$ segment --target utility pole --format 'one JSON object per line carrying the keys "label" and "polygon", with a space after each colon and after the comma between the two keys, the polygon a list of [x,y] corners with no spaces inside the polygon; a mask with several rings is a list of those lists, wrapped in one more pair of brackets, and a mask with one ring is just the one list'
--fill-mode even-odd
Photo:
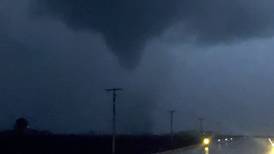
{"label": "utility pole", "polygon": [[216,127],[216,132],[215,133],[219,134],[217,135],[221,135],[221,133],[222,126],[221,122],[217,122],[216,125],[217,129]]}
{"label": "utility pole", "polygon": [[170,115],[170,133],[171,145],[172,145],[174,140],[174,136],[173,123],[175,110],[171,110],[169,111]]}
{"label": "utility pole", "polygon": [[203,134],[204,132],[204,128],[203,123],[205,119],[203,118],[198,118],[200,127],[200,133]]}
{"label": "utility pole", "polygon": [[110,89],[104,89],[108,92],[112,92],[113,100],[112,99],[113,105],[113,110],[112,115],[113,113],[112,120],[112,154],[115,154],[116,142],[116,103],[117,93],[118,91],[122,91],[124,89],[118,88],[114,88]]}

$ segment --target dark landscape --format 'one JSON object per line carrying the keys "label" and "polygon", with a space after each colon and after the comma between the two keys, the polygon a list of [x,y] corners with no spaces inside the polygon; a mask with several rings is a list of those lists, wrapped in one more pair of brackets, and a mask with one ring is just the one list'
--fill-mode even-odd
{"label": "dark landscape", "polygon": [[[13,154],[58,154],[62,153],[69,154],[84,154],[88,153],[99,154],[107,154],[111,153],[111,136],[105,135],[26,135],[20,136],[12,134],[4,134],[2,133],[0,137],[0,144],[1,146],[0,153]],[[170,137],[163,135],[164,136],[156,135],[124,135],[122,136],[118,136],[116,147],[117,149],[117,154],[148,154],[156,152],[165,151],[171,149],[179,148],[190,145],[197,144],[199,140],[194,137],[190,136],[175,136],[174,143],[171,147],[170,142]]]}

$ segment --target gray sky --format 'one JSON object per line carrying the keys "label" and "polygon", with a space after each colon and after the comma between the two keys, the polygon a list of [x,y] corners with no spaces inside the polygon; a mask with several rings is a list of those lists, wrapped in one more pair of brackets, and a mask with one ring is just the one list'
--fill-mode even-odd
{"label": "gray sky", "polygon": [[[198,125],[197,118],[202,116],[207,119],[207,128],[214,129],[221,129],[225,132],[253,134],[264,133],[271,133],[274,128],[273,117],[274,101],[274,82],[273,57],[274,41],[273,34],[274,21],[273,2],[269,0],[258,1],[254,0],[182,0],[149,0],[118,0],[114,1],[88,0],[71,1],[67,0],[43,0],[39,1],[31,0],[22,1],[18,0],[0,0],[0,67],[2,72],[0,78],[0,129],[10,128],[17,117],[24,116],[30,120],[32,127],[39,129],[47,129],[57,132],[86,132],[90,130],[101,132],[109,132],[111,125],[111,96],[104,92],[104,88],[121,87],[125,89],[119,96],[118,111],[118,128],[120,132],[140,133],[145,132],[168,132],[168,110],[176,108],[176,130],[183,130],[196,129]],[[222,126],[216,126],[219,121]]]}

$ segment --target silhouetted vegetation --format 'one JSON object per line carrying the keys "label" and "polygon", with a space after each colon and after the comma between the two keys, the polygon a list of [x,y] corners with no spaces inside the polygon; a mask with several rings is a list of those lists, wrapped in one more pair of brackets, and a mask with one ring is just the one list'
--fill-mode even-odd
{"label": "silhouetted vegetation", "polygon": [[17,119],[14,127],[15,133],[18,135],[22,135],[26,133],[29,123],[28,122],[25,118],[21,118]]}
{"label": "silhouetted vegetation", "polygon": [[[81,135],[63,135],[53,134],[49,132],[45,131],[39,131],[28,128],[29,123],[26,119],[21,118],[16,121],[14,130],[0,132],[0,153],[11,154],[78,154],[92,153],[93,154],[107,154],[111,153],[111,143],[112,139],[111,135],[97,135],[93,134]],[[178,133],[174,138],[173,144],[170,143],[170,135],[121,135],[117,137],[117,154],[146,154],[173,149],[195,144],[199,143],[199,139],[194,135],[190,133]]]}
{"label": "silhouetted vegetation", "polygon": [[[1,147],[0,152],[7,154],[18,154],[16,153],[25,154],[62,154],[60,153],[69,154],[83,154],[87,153],[100,154],[107,154],[111,153],[111,136],[105,135],[98,136],[71,135],[61,135],[39,134],[34,134],[21,136],[21,135],[1,133],[0,138],[0,143]],[[118,137],[117,142],[117,154],[143,154],[156,152],[195,144],[197,143],[197,139],[193,137],[184,138],[176,135],[173,146],[170,145],[170,137],[168,136],[148,135],[144,136],[124,135]]]}

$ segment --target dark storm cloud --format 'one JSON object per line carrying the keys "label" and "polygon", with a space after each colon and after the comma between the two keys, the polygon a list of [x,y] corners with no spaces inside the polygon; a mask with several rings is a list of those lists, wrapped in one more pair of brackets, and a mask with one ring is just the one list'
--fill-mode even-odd
{"label": "dark storm cloud", "polygon": [[[119,65],[116,60],[106,49],[104,42],[100,36],[94,33],[74,32],[61,22],[54,20],[41,20],[33,19],[29,12],[29,2],[17,0],[0,0],[0,68],[1,72],[0,81],[0,102],[2,102],[0,115],[0,129],[10,128],[16,118],[22,116],[26,117],[30,120],[32,129],[47,129],[56,132],[87,132],[91,130],[96,132],[107,133],[111,127],[111,95],[106,93],[103,89],[118,86],[126,90],[118,97],[119,103],[117,110],[118,112],[117,117],[119,125],[118,131],[125,133],[138,133],[151,132],[153,127],[149,111],[153,108],[155,100],[153,94],[151,85],[155,85],[159,80],[154,82],[152,78],[145,79],[144,73],[155,77],[157,73],[150,71],[143,72],[142,68],[138,74],[126,72]],[[166,69],[161,66],[161,70]],[[12,5],[15,3],[19,5]]]}
{"label": "dark storm cloud", "polygon": [[109,47],[119,58],[122,65],[131,68],[135,67],[138,63],[143,49],[147,41],[159,35],[171,25],[181,23],[178,30],[184,38],[193,37],[203,43],[211,43],[227,41],[253,37],[265,37],[273,34],[274,18],[272,11],[273,9],[273,2],[269,0],[255,1],[257,0],[165,0],[90,0],[40,0],[37,10],[63,20],[71,27],[78,30],[85,29],[95,31],[103,34],[105,40]]}
{"label": "dark storm cloud", "polygon": [[[39,0],[39,6],[30,5],[29,0],[0,0],[0,91],[0,129],[10,128],[17,116],[25,116],[30,120],[32,129],[46,129],[56,132],[86,132],[90,130],[108,133],[111,129],[111,95],[104,92],[104,88],[121,87],[125,89],[118,97],[117,110],[118,131],[125,133],[168,132],[169,126],[169,117],[168,110],[176,108],[176,126],[177,130],[193,129],[198,127],[197,117],[204,116],[207,120],[209,129],[214,129],[215,122],[223,121],[224,129],[230,129],[248,131],[252,130],[257,131],[266,126],[271,132],[274,126],[268,123],[273,115],[273,77],[273,45],[274,40],[269,38],[263,39],[259,38],[272,35],[272,11],[273,5],[270,1],[246,0],[193,0],[147,1],[117,0],[112,4],[108,1],[87,1],[79,0],[71,1],[59,0],[53,1]],[[108,50],[113,50],[125,67],[131,68],[137,65],[141,55],[142,59],[134,71],[128,71],[120,67],[115,57]],[[220,42],[231,42],[235,43],[215,45]],[[210,44],[209,46],[201,46],[201,43]],[[247,41],[237,41],[254,38]],[[194,40],[199,43],[188,42]]]}
{"label": "dark storm cloud", "polygon": [[[50,1],[42,1],[44,5],[42,6],[47,6],[49,12],[52,15],[62,19],[74,29],[87,29],[99,32],[103,34],[106,42],[109,46],[120,59],[120,62],[125,66],[130,67],[135,67],[140,57],[141,51],[144,47],[144,44],[147,39],[160,33],[169,23],[172,20],[174,12],[169,12],[172,8],[169,3],[159,1],[155,6],[153,1],[148,2],[143,0],[139,1],[130,1],[126,0],[112,1],[102,1],[98,0],[92,1],[83,0],[75,1],[68,0],[54,1],[48,0]],[[168,10],[166,12],[162,9]]]}

